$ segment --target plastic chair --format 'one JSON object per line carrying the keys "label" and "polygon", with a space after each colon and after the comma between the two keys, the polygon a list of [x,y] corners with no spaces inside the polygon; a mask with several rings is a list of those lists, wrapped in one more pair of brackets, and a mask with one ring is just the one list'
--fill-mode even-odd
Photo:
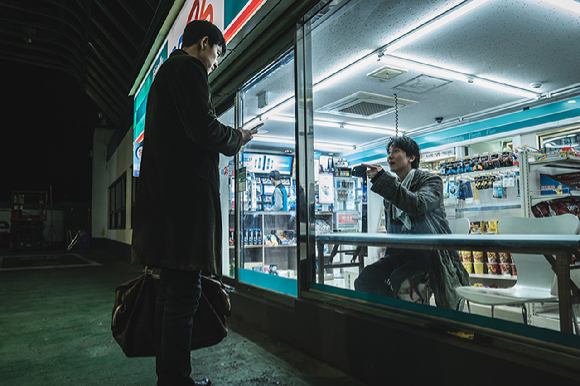
{"label": "plastic chair", "polygon": [[[521,305],[524,324],[527,324],[527,314],[526,303],[549,302],[558,301],[558,296],[551,291],[556,276],[549,262],[542,255],[534,254],[512,254],[512,258],[517,270],[517,283],[511,288],[500,289],[464,286],[455,289],[459,295],[468,302],[472,302],[491,306],[492,318],[494,314],[494,305]],[[571,214],[566,214],[560,216],[541,218],[508,217],[501,219],[498,223],[498,233],[503,234],[577,234],[580,224],[579,218]],[[576,325],[576,319],[573,313],[574,325]],[[578,328],[575,333],[579,334]]]}
{"label": "plastic chair", "polygon": [[448,220],[449,225],[452,234],[469,234],[470,228],[470,221],[466,218],[457,218],[459,219],[454,219]]}

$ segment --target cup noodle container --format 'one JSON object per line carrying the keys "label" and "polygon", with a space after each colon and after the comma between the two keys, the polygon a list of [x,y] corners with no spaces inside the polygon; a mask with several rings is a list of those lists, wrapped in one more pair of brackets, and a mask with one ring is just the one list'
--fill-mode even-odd
{"label": "cup noodle container", "polygon": [[499,262],[498,257],[498,253],[496,252],[487,252],[487,256],[489,264],[490,263],[497,263]]}
{"label": "cup noodle container", "polygon": [[471,262],[462,262],[463,265],[465,269],[468,273],[473,273],[473,263]]}
{"label": "cup noodle container", "polygon": [[511,270],[512,276],[517,276],[517,273],[516,266],[513,262],[511,265]]}
{"label": "cup noodle container", "polygon": [[479,251],[473,251],[473,254],[474,262],[483,262],[483,252]]}
{"label": "cup noodle container", "polygon": [[500,267],[501,273],[503,276],[511,276],[511,263],[500,263]]}
{"label": "cup noodle container", "polygon": [[497,275],[500,273],[499,268],[499,263],[495,262],[488,262],[487,264],[487,268],[488,274],[493,275]]}
{"label": "cup noodle container", "polygon": [[511,253],[501,252],[499,253],[500,263],[511,263]]}
{"label": "cup noodle container", "polygon": [[484,263],[482,262],[474,262],[474,270],[475,274],[483,274],[484,268]]}

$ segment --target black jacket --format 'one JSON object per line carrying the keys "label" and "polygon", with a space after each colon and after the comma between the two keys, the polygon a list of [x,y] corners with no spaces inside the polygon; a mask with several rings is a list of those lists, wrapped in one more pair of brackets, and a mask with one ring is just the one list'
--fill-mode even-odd
{"label": "black jacket", "polygon": [[183,270],[203,270],[205,275],[216,272],[216,259],[221,258],[222,232],[219,186],[219,153],[229,156],[235,155],[242,147],[242,135],[240,131],[224,125],[218,121],[213,107],[206,69],[202,63],[182,50],[175,50],[160,68],[150,89],[147,104],[142,160],[136,198],[132,245],[132,262],[154,267],[165,267]]}

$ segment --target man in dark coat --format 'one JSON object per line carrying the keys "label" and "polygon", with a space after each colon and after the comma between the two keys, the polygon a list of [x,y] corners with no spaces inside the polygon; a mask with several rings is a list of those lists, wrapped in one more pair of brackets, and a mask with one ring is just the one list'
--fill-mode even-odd
{"label": "man in dark coat", "polygon": [[[418,169],[420,157],[418,144],[409,137],[393,137],[387,146],[389,164],[392,174],[385,172],[380,165],[362,165],[367,167],[367,174],[373,184],[371,190],[384,198],[386,229],[388,234],[447,234],[451,233],[446,217],[443,199],[443,183],[439,176]],[[385,257],[364,268],[355,282],[355,290],[396,298],[404,281],[409,280],[414,287],[415,293],[420,291],[419,284],[426,281],[433,292],[437,306],[447,308],[455,309],[459,299],[455,287],[469,285],[469,277],[461,262],[457,251],[434,251],[388,248]],[[425,302],[429,299],[421,299]]]}
{"label": "man in dark coat", "polygon": [[205,21],[193,21],[186,26],[183,36],[183,48],[174,51],[160,68],[150,89],[147,105],[142,161],[136,199],[132,241],[132,263],[161,268],[161,282],[156,308],[156,369],[159,385],[210,385],[210,380],[195,381],[191,380],[190,346],[193,320],[201,294],[201,271],[208,275],[216,272],[216,259],[221,259],[222,231],[219,186],[219,153],[233,157],[252,137],[254,131],[234,129],[219,123],[213,107],[207,75],[217,67],[217,59],[225,53],[226,45],[221,31],[212,23]]}

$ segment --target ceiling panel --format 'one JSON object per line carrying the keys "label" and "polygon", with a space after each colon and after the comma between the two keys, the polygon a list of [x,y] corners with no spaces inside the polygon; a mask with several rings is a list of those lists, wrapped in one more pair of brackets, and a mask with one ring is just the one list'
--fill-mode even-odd
{"label": "ceiling panel", "polygon": [[[335,1],[315,19],[312,37],[312,68],[315,85],[313,98],[315,139],[320,142],[346,142],[358,147],[384,140],[392,133],[361,133],[339,128],[320,127],[316,121],[331,121],[341,125],[355,124],[373,128],[394,129],[396,122],[400,131],[410,134],[448,128],[500,114],[508,110],[551,102],[547,93],[569,88],[578,95],[580,51],[580,14],[560,10],[551,3],[543,0],[491,0],[448,24],[402,47],[387,51],[380,61],[378,53],[385,51],[385,44],[427,23],[438,14],[470,4],[470,1],[424,1],[420,2],[355,0],[348,2]],[[316,111],[327,105],[360,91],[412,100],[417,104],[399,110],[397,121],[393,112],[374,119],[351,118]],[[244,112],[248,118],[262,115],[276,104],[271,103],[263,109],[257,109],[257,94],[267,92],[272,102],[291,97],[293,85],[293,63],[289,63],[265,78],[248,93]],[[482,77],[537,93],[540,99],[481,86]],[[292,137],[294,128],[291,122],[265,122],[264,128],[273,136]],[[407,71],[390,80],[371,78],[366,75],[389,64]],[[317,90],[317,83],[329,78],[343,76],[341,70],[351,72],[335,84]],[[438,75],[432,71],[434,66],[455,71],[454,76]],[[275,112],[293,118],[293,102]],[[440,80],[443,85],[423,90],[419,87]],[[409,61],[430,66],[429,70],[409,65]],[[532,88],[531,83],[541,83],[540,88]],[[403,65],[396,58],[407,60]],[[467,78],[472,78],[476,81],[470,84]],[[442,123],[435,122],[441,117]]]}

